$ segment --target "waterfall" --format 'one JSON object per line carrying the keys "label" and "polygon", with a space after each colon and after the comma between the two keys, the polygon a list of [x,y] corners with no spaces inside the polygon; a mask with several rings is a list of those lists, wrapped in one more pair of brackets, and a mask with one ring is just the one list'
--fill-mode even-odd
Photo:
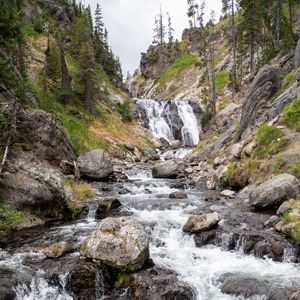
{"label": "waterfall", "polygon": [[[147,117],[149,121],[149,127],[155,137],[159,139],[162,138],[169,142],[170,145],[175,139],[174,130],[177,124],[172,124],[174,118],[172,118],[172,114],[178,114],[179,117],[183,124],[181,128],[181,136],[182,146],[196,146],[199,142],[201,129],[199,119],[195,114],[192,107],[188,101],[179,100],[167,101],[163,100],[159,101],[148,99],[137,99],[137,103],[145,110]],[[177,111],[171,110],[170,107],[171,103],[175,103]]]}
{"label": "waterfall", "polygon": [[154,136],[159,139],[162,138],[171,143],[175,140],[171,129],[167,122],[163,116],[163,114],[166,108],[167,104],[167,102],[163,102],[163,101],[160,102],[152,100],[145,99],[141,99],[136,102],[145,109],[147,116],[149,120],[149,126]]}
{"label": "waterfall", "polygon": [[196,117],[190,104],[186,101],[175,100],[175,104],[176,103],[178,109],[178,113],[184,125],[182,128],[182,141],[184,146],[194,146],[198,144],[199,142],[200,132],[200,128],[199,123]]}

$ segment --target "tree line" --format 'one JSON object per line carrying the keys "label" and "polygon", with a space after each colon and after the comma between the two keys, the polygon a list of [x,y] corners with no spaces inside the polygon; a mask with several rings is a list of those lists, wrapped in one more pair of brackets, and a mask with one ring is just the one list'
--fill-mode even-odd
{"label": "tree line", "polygon": [[[226,27],[226,35],[230,48],[232,60],[232,68],[230,74],[230,86],[232,91],[233,97],[239,90],[243,84],[243,79],[246,73],[253,74],[257,68],[267,63],[281,51],[288,49],[294,44],[293,21],[293,6],[298,1],[294,0],[221,0],[222,8],[221,20],[225,20]],[[195,0],[187,0],[188,9],[187,14],[190,26],[193,30],[198,30],[201,37],[201,45],[199,48],[199,54],[203,59],[201,67],[205,66],[209,85],[210,96],[209,107],[212,117],[216,111],[215,74],[215,54],[214,43],[215,13],[211,10],[211,19],[204,25],[204,18],[205,0],[200,4]]]}

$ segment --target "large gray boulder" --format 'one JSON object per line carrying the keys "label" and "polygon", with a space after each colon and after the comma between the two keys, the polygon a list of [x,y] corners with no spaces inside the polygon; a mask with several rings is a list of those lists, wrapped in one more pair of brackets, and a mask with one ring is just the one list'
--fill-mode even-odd
{"label": "large gray boulder", "polygon": [[194,233],[198,233],[204,231],[209,230],[215,227],[219,223],[220,219],[220,217],[218,213],[215,212],[213,213],[204,214],[200,215],[196,215],[190,216],[187,222],[183,228],[184,233],[185,232]]}
{"label": "large gray boulder", "polygon": [[101,221],[98,229],[91,234],[81,247],[81,254],[86,257],[91,258],[118,269],[134,271],[140,269],[149,258],[149,237],[140,224],[133,220],[127,217],[121,217],[119,218],[107,218]]}
{"label": "large gray boulder", "polygon": [[104,150],[98,149],[86,153],[82,155],[78,158],[78,167],[82,176],[87,177],[94,180],[104,180],[109,178],[109,176],[113,174],[113,160],[109,153]]}
{"label": "large gray boulder", "polygon": [[280,86],[280,75],[271,65],[266,65],[262,68],[261,68],[252,84],[243,106],[242,110],[242,114],[240,124],[240,132],[242,136],[246,130],[251,127],[257,122],[259,118],[263,113],[265,107],[269,104],[271,104],[271,99],[274,94],[279,90]]}
{"label": "large gray boulder", "polygon": [[173,159],[163,162],[162,162],[154,166],[152,170],[152,174],[154,178],[176,178],[179,174],[179,173],[183,171],[185,167],[185,164],[180,160]]}
{"label": "large gray boulder", "polygon": [[295,49],[294,64],[296,68],[300,67],[300,40],[299,38],[297,45],[296,49]]}
{"label": "large gray boulder", "polygon": [[298,180],[296,177],[289,174],[282,174],[272,178],[260,185],[253,191],[251,192],[250,197],[250,204],[256,208],[261,209],[276,209],[285,201],[296,196],[300,193],[300,185]]}

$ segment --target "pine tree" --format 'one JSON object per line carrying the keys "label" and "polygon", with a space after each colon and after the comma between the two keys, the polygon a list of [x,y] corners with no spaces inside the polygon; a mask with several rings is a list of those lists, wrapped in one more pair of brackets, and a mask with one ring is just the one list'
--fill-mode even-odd
{"label": "pine tree", "polygon": [[97,4],[95,14],[95,35],[99,36],[101,42],[102,41],[103,43],[104,37],[104,27],[102,11],[100,6],[98,2]]}
{"label": "pine tree", "polygon": [[164,18],[161,6],[160,8],[160,12],[159,14],[155,16],[155,26],[154,30],[155,34],[153,42],[154,44],[158,44],[161,45],[165,43],[165,37],[166,33],[165,28],[163,21]]}
{"label": "pine tree", "polygon": [[222,0],[222,14],[225,18],[229,15],[230,11],[230,7],[231,5],[230,1],[232,0]]}
{"label": "pine tree", "polygon": [[168,17],[168,42],[169,44],[173,43],[174,38],[173,36],[174,28],[172,26],[171,18],[169,14],[170,13],[167,13]]}
{"label": "pine tree", "polygon": [[196,27],[196,13],[197,3],[196,5],[195,0],[187,0],[188,7],[188,11],[187,14],[190,20],[189,21],[191,27]]}

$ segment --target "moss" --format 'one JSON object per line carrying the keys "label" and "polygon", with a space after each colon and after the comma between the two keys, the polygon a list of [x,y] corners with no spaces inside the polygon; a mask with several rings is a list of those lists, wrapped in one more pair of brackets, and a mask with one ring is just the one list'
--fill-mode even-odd
{"label": "moss", "polygon": [[23,221],[25,216],[23,212],[13,210],[8,206],[2,203],[0,203],[0,238],[2,238],[7,235],[10,231],[14,229],[18,229],[18,227],[22,221]]}
{"label": "moss", "polygon": [[80,216],[83,211],[83,207],[75,207],[71,209],[72,215],[72,219],[76,219]]}
{"label": "moss", "polygon": [[281,139],[284,135],[284,133],[279,129],[275,127],[264,124],[258,130],[256,135],[257,147],[254,153],[254,156],[258,158],[263,158],[270,154],[276,154],[285,144],[286,146],[286,139],[284,139],[284,144]]}
{"label": "moss", "polygon": [[285,109],[283,115],[283,119],[282,119],[284,124],[289,127],[298,130],[296,131],[300,131],[300,98],[296,100],[287,107]]}
{"label": "moss", "polygon": [[282,221],[286,224],[291,223],[293,220],[292,215],[291,217],[290,213],[285,213],[282,217]]}
{"label": "moss", "polygon": [[204,150],[207,146],[207,144],[204,140],[203,142],[200,142],[193,150],[193,152],[200,152]]}
{"label": "moss", "polygon": [[131,274],[125,271],[122,271],[117,274],[117,280],[120,286],[124,286],[129,283],[131,278]]}
{"label": "moss", "polygon": [[292,174],[297,177],[300,177],[300,160],[299,160],[295,162],[292,167]]}
{"label": "moss", "polygon": [[172,64],[166,71],[158,80],[158,84],[162,85],[173,79],[177,78],[181,75],[183,71],[191,68],[198,62],[198,58],[196,56],[189,54],[185,54]]}

